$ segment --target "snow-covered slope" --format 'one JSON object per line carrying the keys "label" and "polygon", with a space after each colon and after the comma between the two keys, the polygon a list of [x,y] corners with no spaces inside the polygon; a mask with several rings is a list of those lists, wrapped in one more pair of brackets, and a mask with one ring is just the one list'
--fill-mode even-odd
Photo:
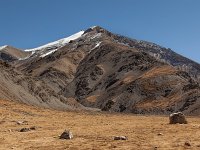
{"label": "snow-covered slope", "polygon": [[9,45],[3,45],[5,46],[0,46],[0,50],[2,50],[8,46]]}
{"label": "snow-covered slope", "polygon": [[24,51],[28,52],[32,52],[32,55],[36,53],[38,57],[39,54],[40,57],[44,57],[55,52],[58,49],[64,46],[72,40],[75,40],[79,38],[83,35],[84,31],[80,31],[80,32],[74,34],[68,37],[52,42],[36,48],[31,49],[27,49]]}
{"label": "snow-covered slope", "polygon": [[81,31],[77,33],[65,38],[61,39],[57,41],[52,42],[36,48],[31,49],[27,49],[24,51],[35,51],[45,49],[58,48],[63,46],[68,43],[72,40],[74,40],[80,37],[81,37],[81,36],[84,32],[85,31]]}

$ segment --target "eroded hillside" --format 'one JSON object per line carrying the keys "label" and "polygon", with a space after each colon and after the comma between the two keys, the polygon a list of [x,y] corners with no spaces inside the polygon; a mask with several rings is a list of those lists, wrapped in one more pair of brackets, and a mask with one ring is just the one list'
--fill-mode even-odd
{"label": "eroded hillside", "polygon": [[[133,40],[112,33],[100,27],[96,26],[83,31],[81,31],[69,37],[25,52],[31,52],[30,56],[16,61],[11,66],[20,73],[22,77],[17,76],[12,78],[17,81],[15,82],[24,88],[26,92],[35,98],[22,97],[23,101],[33,101],[42,106],[46,106],[60,109],[63,103],[68,105],[62,109],[68,109],[69,104],[71,108],[83,108],[88,107],[105,111],[128,112],[143,114],[168,114],[172,112],[181,111],[187,114],[191,114],[195,115],[200,114],[200,88],[198,80],[199,70],[199,64],[189,60],[179,55],[168,49],[163,48],[155,44],[142,41]],[[188,70],[181,67],[183,65],[190,66]],[[59,107],[57,107],[56,103],[59,103]]]}

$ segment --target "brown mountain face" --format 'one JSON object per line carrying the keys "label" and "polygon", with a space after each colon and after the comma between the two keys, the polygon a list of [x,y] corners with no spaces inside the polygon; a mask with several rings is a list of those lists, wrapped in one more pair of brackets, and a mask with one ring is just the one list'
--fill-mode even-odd
{"label": "brown mountain face", "polygon": [[9,46],[5,46],[2,48],[0,48],[0,60],[2,60],[8,62],[12,62],[16,61],[20,59],[23,59],[29,56],[30,54],[31,56],[31,52],[26,52],[16,48]]}
{"label": "brown mountain face", "polygon": [[17,101],[32,105],[34,105],[42,107],[52,108],[62,110],[67,110],[65,109],[72,110],[76,108],[79,109],[87,109],[81,105],[74,99],[68,99],[59,94],[54,91],[46,84],[43,81],[33,77],[27,76],[21,73],[14,68],[9,64],[6,62],[0,61],[0,70],[1,68],[0,77],[0,99],[16,100]]}
{"label": "brown mountain face", "polygon": [[[200,65],[177,54],[171,51],[150,43],[133,40],[114,34],[98,26],[87,30],[79,37],[68,42],[61,46],[59,44],[46,47],[41,50],[33,51],[29,58],[15,61],[12,67],[20,72],[20,76],[9,77],[9,83],[12,79],[19,81],[10,84],[17,84],[25,90],[31,97],[20,97],[20,101],[59,109],[79,108],[83,109],[90,108],[100,109],[104,111],[124,112],[154,114],[167,114],[172,112],[181,111],[188,114],[200,114],[200,87],[198,81],[198,77],[200,70]],[[186,66],[190,65],[190,68],[184,70],[179,66]],[[161,52],[159,56],[154,54],[156,50]],[[191,67],[196,70],[191,72]],[[171,61],[170,54],[174,59]],[[12,89],[7,93],[12,93]],[[163,55],[164,51],[167,56]],[[173,57],[177,56],[177,60]],[[17,94],[21,92],[16,91]]]}

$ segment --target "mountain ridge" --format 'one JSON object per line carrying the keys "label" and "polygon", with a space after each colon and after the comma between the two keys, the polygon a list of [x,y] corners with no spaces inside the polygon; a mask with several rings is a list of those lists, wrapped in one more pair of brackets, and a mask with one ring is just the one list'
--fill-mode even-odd
{"label": "mountain ridge", "polygon": [[[178,111],[182,111],[188,114],[199,114],[200,110],[199,99],[200,99],[199,90],[199,79],[200,65],[170,50],[150,42],[140,41],[128,38],[120,35],[114,34],[99,26],[95,26],[81,32],[73,39],[69,38],[67,42],[60,46],[48,45],[40,50],[33,49],[30,56],[23,59],[15,60],[9,63],[12,67],[19,71],[23,76],[39,83],[45,85],[48,90],[62,97],[60,101],[68,105],[74,103],[84,109],[87,108],[100,109],[104,111],[130,112],[135,113],[166,114]],[[53,108],[53,99],[48,97],[48,93],[44,92],[45,97],[48,98],[51,107]],[[30,90],[27,86],[23,86],[33,97],[35,92]],[[23,85],[31,81],[25,80]],[[30,88],[34,85],[31,83]]]}

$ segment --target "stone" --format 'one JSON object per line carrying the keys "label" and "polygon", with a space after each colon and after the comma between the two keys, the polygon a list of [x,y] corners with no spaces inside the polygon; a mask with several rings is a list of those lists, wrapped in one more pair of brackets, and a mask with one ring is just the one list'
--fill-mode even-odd
{"label": "stone", "polygon": [[114,140],[127,140],[129,139],[125,136],[116,136],[115,135]]}
{"label": "stone", "polygon": [[66,130],[60,135],[60,139],[72,139],[73,137],[73,135],[71,131],[70,130]]}
{"label": "stone", "polygon": [[176,123],[183,124],[187,124],[188,123],[186,119],[184,114],[180,112],[176,112],[178,113],[174,113],[170,114],[169,118],[170,124],[178,124]]}
{"label": "stone", "polygon": [[164,135],[161,133],[156,134],[159,136],[160,136]]}
{"label": "stone", "polygon": [[32,126],[31,128],[30,126],[30,130],[36,130],[38,128],[36,126]]}
{"label": "stone", "polygon": [[191,145],[187,140],[184,145],[190,147]]}
{"label": "stone", "polygon": [[27,132],[32,130],[29,128],[23,128],[19,130],[21,131],[19,132]]}
{"label": "stone", "polygon": [[26,121],[17,121],[15,122],[19,125],[28,125],[28,122]]}
{"label": "stone", "polygon": [[157,150],[158,148],[158,146],[156,146],[155,145],[154,150]]}
{"label": "stone", "polygon": [[23,121],[16,121],[16,122],[18,125],[22,125],[23,123]]}
{"label": "stone", "polygon": [[7,130],[10,132],[12,132],[12,129]]}

